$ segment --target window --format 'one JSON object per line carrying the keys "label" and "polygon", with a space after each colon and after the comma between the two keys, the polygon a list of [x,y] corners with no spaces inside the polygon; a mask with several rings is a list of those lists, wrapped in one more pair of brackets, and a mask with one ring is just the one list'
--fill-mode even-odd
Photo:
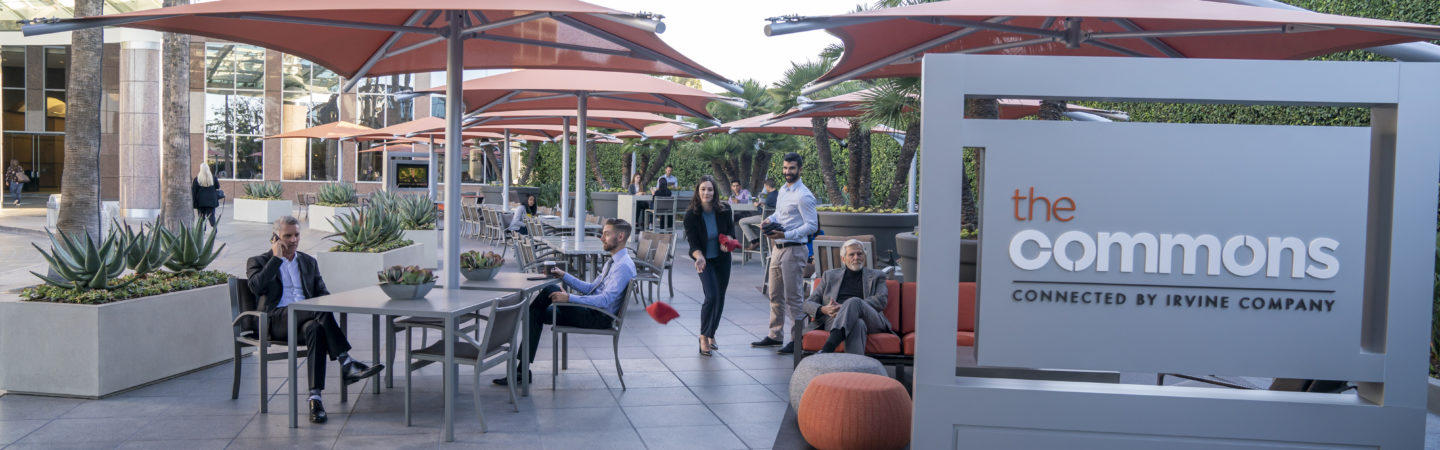
{"label": "window", "polygon": [[44,67],[45,131],[65,131],[67,68],[69,60],[69,47],[45,47],[43,51]]}
{"label": "window", "polygon": [[[358,91],[358,108],[359,124],[377,129],[414,120],[414,109],[413,100],[397,100],[394,95],[413,91],[413,75],[403,74],[368,78],[361,82]],[[384,152],[359,152],[357,157],[356,170],[356,180],[362,182],[381,182],[385,165]],[[362,144],[362,149],[371,147],[371,144]]]}
{"label": "window", "polygon": [[263,179],[263,151],[261,141],[263,131],[265,50],[259,47],[235,44],[211,43],[206,45],[205,68],[205,109],[206,161],[217,179]]}
{"label": "window", "polygon": [[7,130],[25,130],[25,104],[26,94],[25,55],[26,51],[24,46],[5,46],[0,48],[0,79],[3,79],[3,90],[0,93],[0,114],[3,114],[3,121],[0,121],[0,128]]}
{"label": "window", "polygon": [[[284,55],[282,70],[282,132],[294,131],[338,121],[341,78],[333,72],[309,61],[292,55]],[[339,143],[333,140],[313,139],[280,139],[283,180],[314,181],[339,181],[340,153]]]}

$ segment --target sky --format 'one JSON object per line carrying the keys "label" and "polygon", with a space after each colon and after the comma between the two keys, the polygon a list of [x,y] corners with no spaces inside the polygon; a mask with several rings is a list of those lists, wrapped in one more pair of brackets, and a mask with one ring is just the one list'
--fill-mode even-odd
{"label": "sky", "polygon": [[[659,36],[675,49],[708,68],[732,80],[754,79],[766,85],[779,81],[792,63],[817,58],[818,53],[829,44],[841,41],[820,30],[766,38],[763,30],[765,18],[793,14],[812,16],[844,14],[854,10],[856,4],[873,2],[869,0],[732,0],[724,1],[668,0],[585,0],[591,3],[627,12],[646,12],[663,14],[666,30]],[[714,91],[719,88],[707,84],[706,89]]]}

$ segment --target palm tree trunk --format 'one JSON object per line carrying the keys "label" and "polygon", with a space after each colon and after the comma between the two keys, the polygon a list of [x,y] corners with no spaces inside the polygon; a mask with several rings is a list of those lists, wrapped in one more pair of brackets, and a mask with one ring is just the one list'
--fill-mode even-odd
{"label": "palm tree trunk", "polygon": [[[61,182],[61,197],[57,226],[60,231],[70,233],[86,233],[96,239],[100,239],[100,194],[99,189],[100,117],[102,52],[103,36],[100,28],[72,31],[71,60],[67,83],[66,131],[64,149],[65,170]],[[99,0],[75,0],[74,17],[99,16],[102,12],[103,1]]]}
{"label": "palm tree trunk", "polygon": [[628,184],[629,180],[631,180],[632,176],[630,167],[636,156],[635,151],[628,151],[623,155],[621,171],[622,169],[622,174],[620,178],[620,184]]}
{"label": "palm tree trunk", "polygon": [[828,118],[812,118],[812,132],[816,143],[817,155],[820,164],[821,174],[829,203],[838,205],[843,203],[845,198],[841,192],[835,171],[833,155],[830,144],[830,137],[828,131]]}
{"label": "palm tree trunk", "polygon": [[847,178],[846,191],[849,195],[849,207],[864,207],[861,189],[864,183],[862,176],[863,168],[863,158],[864,150],[860,148],[863,140],[860,121],[852,119],[847,136],[847,161]]}
{"label": "palm tree trunk", "polygon": [[919,120],[915,120],[906,126],[904,143],[901,147],[895,166],[895,171],[892,180],[893,185],[890,190],[885,201],[882,206],[887,209],[896,208],[900,199],[902,190],[901,186],[906,184],[905,182],[909,174],[910,167],[920,143],[921,124]]}
{"label": "palm tree trunk", "polygon": [[758,192],[760,191],[767,176],[768,171],[773,154],[768,151],[760,151],[755,154],[755,159],[752,164],[750,183],[747,185],[742,185],[752,192]]}
{"label": "palm tree trunk", "polygon": [[651,160],[642,177],[642,184],[646,186],[653,186],[652,180],[660,173],[668,159],[670,154],[673,149],[675,141],[670,139],[665,146],[659,150],[658,154]]}
{"label": "palm tree trunk", "polygon": [[1061,120],[1068,107],[1066,101],[1062,100],[1042,100],[1040,104],[1040,108],[1038,113],[1038,117],[1043,120]]}
{"label": "palm tree trunk", "polygon": [[602,175],[600,165],[598,159],[598,148],[589,148],[587,152],[587,163],[597,184],[597,190],[602,190],[611,188],[609,184]]}
{"label": "palm tree trunk", "polygon": [[[162,74],[163,127],[164,131],[162,153],[164,177],[162,181],[162,224],[169,229],[176,229],[181,225],[193,222],[194,211],[190,189],[191,172],[189,91],[190,43],[189,34],[163,33],[162,65],[165,69]],[[163,5],[167,7],[188,4],[190,0],[165,0]]]}
{"label": "palm tree trunk", "polygon": [[860,149],[860,166],[856,169],[859,173],[860,183],[857,190],[860,198],[859,205],[863,207],[871,205],[872,189],[873,185],[872,180],[872,138],[873,134],[868,130],[862,130],[859,138],[859,142],[857,145]]}
{"label": "palm tree trunk", "polygon": [[520,184],[527,185],[531,183],[531,178],[534,174],[534,169],[536,165],[540,146],[540,142],[531,141],[526,143],[525,148],[525,164],[522,173]]}
{"label": "palm tree trunk", "polygon": [[712,170],[717,178],[716,182],[728,186],[731,178],[727,169],[729,162],[724,160],[712,160],[711,162]]}
{"label": "palm tree trunk", "polygon": [[[961,171],[962,183],[962,227],[975,228],[978,220],[978,214],[975,204],[975,193],[967,172],[963,167]],[[999,119],[998,101],[994,99],[977,99],[971,101],[969,110],[973,111],[972,117],[983,119]]]}
{"label": "palm tree trunk", "polygon": [[[749,184],[753,165],[756,154],[747,152],[740,156],[740,163],[736,171],[736,177],[731,180],[735,181],[739,181],[742,187]],[[723,189],[728,190],[730,187],[728,182]],[[732,191],[731,195],[735,195]]]}

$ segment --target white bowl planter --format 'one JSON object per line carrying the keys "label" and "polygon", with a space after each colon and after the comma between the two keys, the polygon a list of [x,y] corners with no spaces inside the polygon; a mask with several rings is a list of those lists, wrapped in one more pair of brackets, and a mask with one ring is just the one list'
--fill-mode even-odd
{"label": "white bowl planter", "polygon": [[357,211],[359,207],[336,207],[316,205],[310,205],[307,213],[308,229],[332,232],[338,231],[331,224],[331,219],[341,215]]}
{"label": "white bowl planter", "polygon": [[[425,261],[421,245],[414,244],[382,253],[342,252],[321,251],[316,255],[321,274],[328,290],[333,293],[371,286],[378,284],[377,272],[386,268],[397,265],[406,266],[412,265],[423,266]],[[432,264],[434,259],[433,254],[431,258]]]}
{"label": "white bowl planter", "polygon": [[293,210],[293,203],[289,200],[264,200],[237,198],[234,203],[233,219],[239,221],[243,221],[267,223],[271,223],[280,218],[291,214]]}
{"label": "white bowl planter", "polygon": [[233,357],[227,284],[126,300],[102,305],[90,305],[21,301],[16,293],[0,296],[0,388],[12,392],[97,398],[228,360]]}
{"label": "white bowl planter", "polygon": [[422,246],[422,252],[424,259],[422,264],[416,264],[423,268],[432,268],[437,267],[438,255],[438,230],[403,230],[403,238],[412,241],[416,244]]}

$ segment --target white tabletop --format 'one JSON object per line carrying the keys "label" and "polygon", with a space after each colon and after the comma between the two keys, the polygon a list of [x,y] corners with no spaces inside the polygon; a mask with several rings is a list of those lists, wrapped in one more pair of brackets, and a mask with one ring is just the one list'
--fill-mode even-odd
{"label": "white tabletop", "polygon": [[539,238],[557,252],[568,255],[607,255],[611,252],[605,250],[600,239],[594,238],[587,239],[577,246],[573,237],[563,236],[548,236]]}
{"label": "white tabletop", "polygon": [[291,309],[380,315],[432,317],[438,318],[455,317],[487,306],[492,302],[506,296],[502,293],[459,289],[445,289],[438,286],[430,291],[423,300],[394,300],[388,297],[378,285],[370,286],[299,301],[291,304]]}

